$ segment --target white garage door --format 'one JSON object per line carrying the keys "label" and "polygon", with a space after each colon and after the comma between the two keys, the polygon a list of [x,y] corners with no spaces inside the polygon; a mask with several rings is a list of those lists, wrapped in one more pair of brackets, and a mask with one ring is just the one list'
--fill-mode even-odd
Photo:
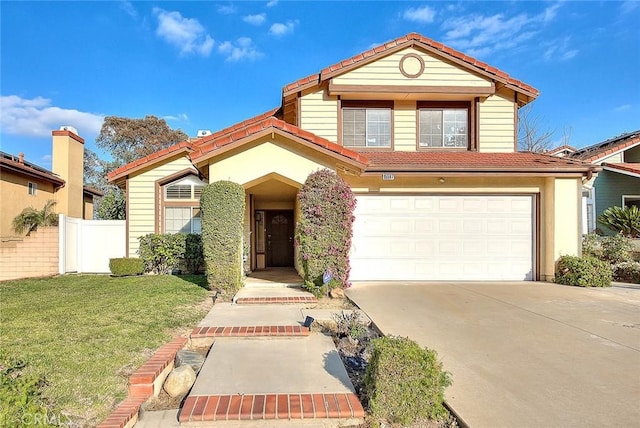
{"label": "white garage door", "polygon": [[533,280],[533,254],[534,217],[533,196],[528,195],[416,196],[361,195],[357,197],[351,256],[351,280]]}

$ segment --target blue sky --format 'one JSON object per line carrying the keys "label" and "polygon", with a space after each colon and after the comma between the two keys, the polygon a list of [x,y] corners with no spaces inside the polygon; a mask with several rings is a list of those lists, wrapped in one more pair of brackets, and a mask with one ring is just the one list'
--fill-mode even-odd
{"label": "blue sky", "polygon": [[572,130],[570,143],[579,148],[640,127],[640,1],[448,2],[272,1],[212,2],[111,1],[99,2],[1,2],[0,126],[1,150],[13,154],[24,152],[28,161],[50,168],[51,131],[63,125],[76,126],[88,147],[108,159],[93,143],[105,115],[140,117],[150,114],[165,118],[171,126],[194,136],[198,129],[218,130],[280,105],[281,87],[376,45],[411,32],[418,32],[490,64],[542,91],[533,106],[544,127],[556,131],[555,140],[559,142],[564,128]]}

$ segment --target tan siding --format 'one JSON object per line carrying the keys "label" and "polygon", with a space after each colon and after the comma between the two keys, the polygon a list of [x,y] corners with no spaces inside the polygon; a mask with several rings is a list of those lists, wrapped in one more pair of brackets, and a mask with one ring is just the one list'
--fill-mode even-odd
{"label": "tan siding", "polygon": [[136,258],[139,245],[138,237],[155,232],[155,214],[156,210],[155,185],[156,181],[193,166],[186,157],[181,157],[157,166],[136,176],[129,179],[129,208],[128,212],[129,236],[129,255]]}
{"label": "tan siding", "polygon": [[[486,87],[491,86],[491,82],[456,66],[449,64],[434,56],[416,49],[408,48],[395,53],[341,75],[334,78],[332,83],[344,85],[399,85],[422,86],[463,86]],[[400,71],[399,66],[401,58],[408,53],[417,54],[423,59],[425,66],[423,74],[416,78],[405,77]]]}
{"label": "tan siding", "polygon": [[515,148],[514,143],[515,130],[514,103],[503,95],[495,95],[490,97],[479,105],[479,152],[513,152]]}
{"label": "tan siding", "polygon": [[399,151],[416,151],[416,101],[396,101],[394,107],[394,150]]}
{"label": "tan siding", "polygon": [[597,162],[598,164],[607,163],[623,163],[624,161],[624,156],[622,151],[611,156],[605,158]]}
{"label": "tan siding", "polygon": [[337,142],[338,114],[338,102],[337,98],[326,96],[323,90],[307,94],[302,96],[300,104],[300,116],[301,120],[300,127],[306,130],[333,142]]}

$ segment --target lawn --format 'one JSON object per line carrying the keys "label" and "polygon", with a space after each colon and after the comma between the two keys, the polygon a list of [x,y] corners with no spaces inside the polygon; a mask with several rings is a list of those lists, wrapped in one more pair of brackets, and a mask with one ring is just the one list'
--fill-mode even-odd
{"label": "lawn", "polygon": [[148,358],[163,343],[195,326],[206,313],[209,301],[204,278],[197,276],[145,276],[118,278],[92,275],[68,275],[44,279],[29,279],[0,283],[0,350],[29,362],[26,369],[46,378],[44,398],[60,411],[64,420],[71,421],[81,426],[94,426],[105,418],[118,402],[126,397],[128,376]]}

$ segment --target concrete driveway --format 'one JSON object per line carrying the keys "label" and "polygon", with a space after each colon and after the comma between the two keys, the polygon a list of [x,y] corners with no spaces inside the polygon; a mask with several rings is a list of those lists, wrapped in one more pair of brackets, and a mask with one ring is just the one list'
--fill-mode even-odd
{"label": "concrete driveway", "polygon": [[385,334],[407,336],[438,352],[446,370],[452,373],[453,385],[446,392],[446,401],[470,427],[567,427],[640,426],[640,287],[613,287],[609,289],[588,289],[536,282],[436,282],[414,283],[386,282],[357,282],[346,294],[363,310]]}

